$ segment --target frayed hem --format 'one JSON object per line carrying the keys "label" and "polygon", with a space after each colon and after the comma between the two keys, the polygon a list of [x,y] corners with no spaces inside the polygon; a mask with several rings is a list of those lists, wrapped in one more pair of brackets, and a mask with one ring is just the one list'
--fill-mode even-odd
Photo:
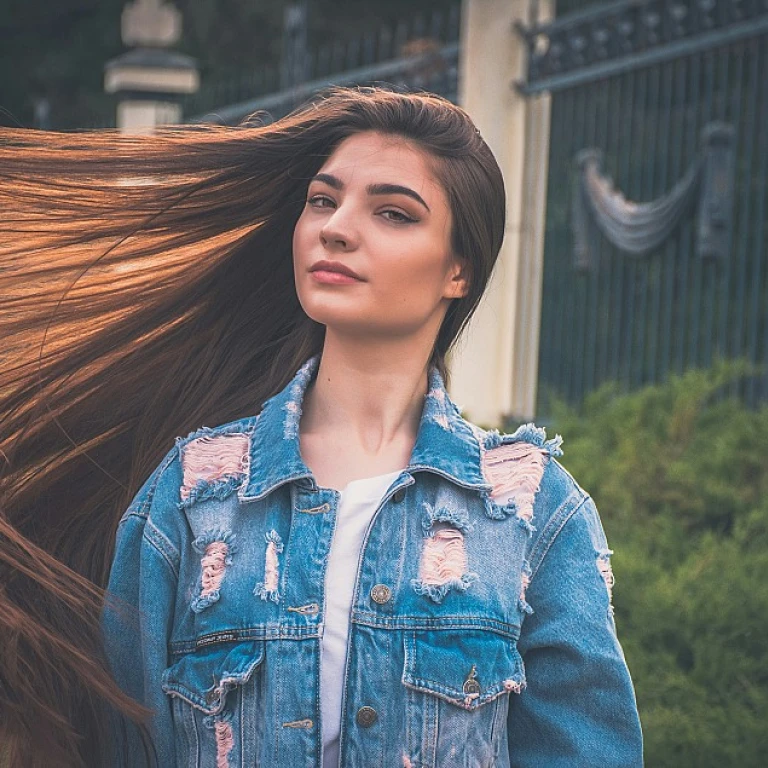
{"label": "frayed hem", "polygon": [[465,592],[479,577],[477,573],[464,573],[460,579],[452,579],[440,584],[436,584],[426,583],[418,579],[412,579],[411,584],[416,594],[428,597],[438,604],[442,602],[450,590],[455,590],[459,592]]}
{"label": "frayed hem", "polygon": [[188,491],[188,495],[177,504],[179,510],[184,511],[197,503],[211,499],[224,500],[238,490],[245,480],[245,474],[237,474],[211,481],[202,479],[198,481],[196,485]]}

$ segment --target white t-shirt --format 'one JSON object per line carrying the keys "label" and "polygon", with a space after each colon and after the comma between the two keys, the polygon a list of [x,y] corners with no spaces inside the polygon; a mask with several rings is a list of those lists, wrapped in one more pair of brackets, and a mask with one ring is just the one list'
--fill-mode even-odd
{"label": "white t-shirt", "polygon": [[366,530],[382,498],[392,483],[400,475],[399,471],[352,481],[342,490],[337,512],[337,519],[326,572],[325,625],[321,642],[321,703],[323,746],[323,768],[339,768],[339,741],[342,699],[350,614],[359,558]]}

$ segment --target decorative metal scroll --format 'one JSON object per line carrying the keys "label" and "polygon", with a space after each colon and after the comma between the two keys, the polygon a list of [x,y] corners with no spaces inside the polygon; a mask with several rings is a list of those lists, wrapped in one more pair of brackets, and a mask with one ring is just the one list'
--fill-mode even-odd
{"label": "decorative metal scroll", "polygon": [[595,266],[590,245],[590,221],[594,223],[601,234],[622,253],[631,257],[643,257],[656,250],[674,234],[684,217],[692,211],[697,203],[696,252],[700,258],[719,260],[727,258],[731,232],[734,163],[733,152],[734,132],[732,126],[722,123],[710,123],[702,131],[702,151],[687,172],[668,193],[653,201],[640,203],[627,200],[622,193],[614,188],[612,180],[602,172],[602,153],[596,149],[584,149],[576,155],[576,170],[572,203],[572,229],[574,241],[574,268],[579,271],[589,271]]}
{"label": "decorative metal scroll", "polygon": [[553,92],[583,82],[690,54],[711,47],[713,42],[748,38],[765,32],[768,28],[768,0],[612,0],[590,5],[582,10],[558,15],[556,19],[527,27],[518,23],[517,28],[528,49],[528,65],[525,81],[518,86],[524,93]]}

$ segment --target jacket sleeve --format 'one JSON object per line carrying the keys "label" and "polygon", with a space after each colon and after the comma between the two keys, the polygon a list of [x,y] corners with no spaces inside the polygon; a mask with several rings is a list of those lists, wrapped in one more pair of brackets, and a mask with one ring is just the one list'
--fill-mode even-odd
{"label": "jacket sleeve", "polygon": [[508,722],[510,764],[516,768],[599,766],[603,768],[635,768],[643,764],[641,731],[632,682],[616,633],[610,594],[613,582],[606,539],[595,504],[587,495],[573,509],[551,519],[531,554],[531,576],[525,599],[534,610],[524,621],[518,647],[525,663],[527,686],[520,696],[511,698]]}
{"label": "jacket sleeve", "polygon": [[[174,475],[172,458],[169,454],[138,492],[119,524],[102,621],[106,653],[115,680],[126,693],[153,711],[154,715],[149,725],[158,766],[175,765],[171,703],[161,687],[162,675],[168,665],[168,648],[173,622],[180,555],[169,524],[179,514],[175,502],[179,487]],[[127,749],[128,765],[144,765],[144,750],[135,730],[127,734],[115,733],[115,750]]]}

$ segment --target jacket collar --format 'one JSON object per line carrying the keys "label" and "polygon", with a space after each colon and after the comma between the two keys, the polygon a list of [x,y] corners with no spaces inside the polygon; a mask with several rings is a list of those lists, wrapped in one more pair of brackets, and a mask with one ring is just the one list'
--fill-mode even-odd
{"label": "jacket collar", "polygon": [[[240,494],[243,500],[261,498],[280,485],[298,479],[307,479],[316,488],[313,476],[300,455],[299,428],[304,393],[318,371],[320,356],[316,355],[307,361],[283,390],[266,402],[256,422],[250,444],[247,482]],[[406,472],[428,471],[443,476],[461,486],[485,491],[490,487],[482,475],[481,464],[481,449],[473,427],[461,417],[459,410],[449,397],[443,379],[436,367],[431,367],[428,378],[429,386],[426,394],[415,445]]]}

